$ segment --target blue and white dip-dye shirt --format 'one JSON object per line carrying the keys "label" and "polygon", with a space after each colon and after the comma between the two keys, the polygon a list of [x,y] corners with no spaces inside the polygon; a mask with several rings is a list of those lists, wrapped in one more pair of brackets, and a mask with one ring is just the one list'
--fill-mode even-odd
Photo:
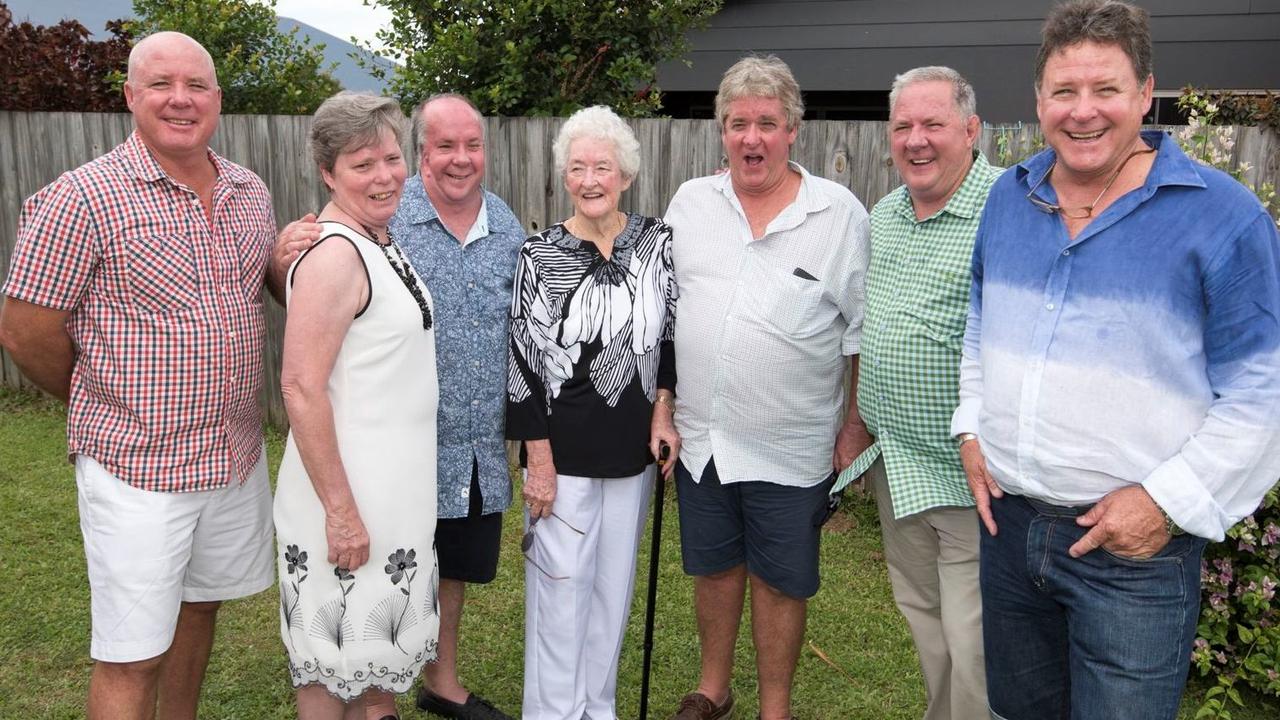
{"label": "blue and white dip-dye shirt", "polygon": [[[970,309],[961,370],[960,404],[953,419],[952,432],[977,431],[992,476],[1006,491],[1060,505],[1086,505],[1117,489],[1139,483],[1183,530],[1219,541],[1230,526],[1254,510],[1280,473],[1280,244],[1275,223],[1256,198],[1230,176],[1190,160],[1172,139],[1157,131],[1142,135],[1158,152],[1145,184],[1116,200],[1071,240],[1060,217],[1037,209],[1025,196],[1053,166],[1053,150],[1042,152],[1001,176],[991,191],[976,239]],[[1043,200],[1057,202],[1047,181],[1036,192]]]}
{"label": "blue and white dip-dye shirt", "polygon": [[517,256],[526,234],[509,207],[497,196],[487,191],[475,224],[462,243],[446,229],[426,194],[420,175],[407,180],[402,199],[389,228],[431,294],[434,305],[439,396],[438,425],[438,518],[460,518],[468,513],[473,456],[476,464],[485,514],[504,511],[511,503],[511,486],[504,438],[509,312]]}

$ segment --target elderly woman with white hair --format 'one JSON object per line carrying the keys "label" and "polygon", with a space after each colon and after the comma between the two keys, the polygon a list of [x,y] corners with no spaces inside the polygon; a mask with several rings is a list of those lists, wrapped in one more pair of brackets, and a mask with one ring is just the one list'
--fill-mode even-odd
{"label": "elderly woman with white hair", "polygon": [[619,211],[619,199],[639,170],[639,145],[630,128],[609,108],[598,106],[578,111],[565,122],[554,143],[555,164],[573,203],[573,216],[528,239],[521,251],[513,286],[507,437],[522,442],[523,493],[527,506],[524,720],[614,720],[618,660],[634,587],[636,552],[655,475],[654,458],[667,452],[678,453],[679,437],[670,431],[651,438],[651,415],[670,411],[675,381],[672,344],[675,292],[671,260],[671,229],[660,219]]}

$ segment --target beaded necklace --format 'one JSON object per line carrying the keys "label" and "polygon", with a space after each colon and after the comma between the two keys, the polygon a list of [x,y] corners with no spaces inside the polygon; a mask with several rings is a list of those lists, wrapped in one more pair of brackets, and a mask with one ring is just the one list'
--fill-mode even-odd
{"label": "beaded necklace", "polygon": [[377,235],[367,226],[362,226],[365,231],[375,242],[380,248],[393,270],[408,290],[418,305],[422,316],[423,329],[428,330],[432,328],[433,322],[432,312],[423,292],[420,282],[413,273],[407,260],[393,238],[389,226],[386,231],[387,242],[384,244],[377,241]]}

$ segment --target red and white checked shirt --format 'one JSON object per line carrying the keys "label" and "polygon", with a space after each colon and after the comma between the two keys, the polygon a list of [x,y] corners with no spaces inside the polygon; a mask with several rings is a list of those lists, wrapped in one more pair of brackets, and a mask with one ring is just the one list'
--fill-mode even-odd
{"label": "red and white checked shirt", "polygon": [[212,229],[196,192],[168,177],[135,132],[111,152],[64,175],[25,201],[4,295],[70,313],[67,328],[77,353],[71,381],[68,426],[68,452],[90,456],[122,480],[146,491],[183,492],[216,489],[247,478],[262,449],[260,403],[264,325],[260,291],[276,230],[269,194],[263,182],[253,173],[210,152],[219,174],[214,190]]}

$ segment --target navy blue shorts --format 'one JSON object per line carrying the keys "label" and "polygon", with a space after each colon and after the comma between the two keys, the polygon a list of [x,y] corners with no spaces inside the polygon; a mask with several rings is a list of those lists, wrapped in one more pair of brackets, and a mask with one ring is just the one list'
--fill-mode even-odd
{"label": "navy blue shorts", "polygon": [[819,556],[821,523],[826,517],[827,498],[835,477],[812,487],[794,487],[756,481],[721,484],[712,458],[706,466],[700,483],[696,483],[682,461],[678,462],[675,472],[679,512],[683,570],[687,575],[702,576],[723,572],[744,563],[748,571],[785,595],[799,599],[811,598],[820,587]]}

